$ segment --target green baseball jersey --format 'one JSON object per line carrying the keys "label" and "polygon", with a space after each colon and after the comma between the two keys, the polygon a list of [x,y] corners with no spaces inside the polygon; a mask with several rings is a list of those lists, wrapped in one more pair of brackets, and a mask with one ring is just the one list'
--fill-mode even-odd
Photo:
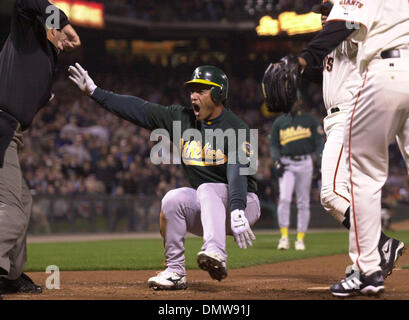
{"label": "green baseball jersey", "polygon": [[279,160],[281,156],[294,156],[315,153],[317,160],[320,164],[322,152],[324,145],[324,133],[322,127],[317,118],[310,114],[298,110],[295,114],[287,114],[277,117],[273,123],[269,137],[270,143],[270,150],[272,158],[275,161]]}
{"label": "green baseball jersey", "polygon": [[[207,122],[201,122],[196,120],[192,110],[183,106],[175,105],[167,107],[154,104],[149,104],[148,109],[148,116],[153,128],[164,128],[170,133],[170,137],[173,142],[177,144],[182,160],[182,164],[189,180],[189,181],[195,189],[203,183],[215,182],[216,183],[228,183],[227,178],[227,164],[229,157],[234,157],[238,163],[238,153],[243,152],[247,153],[252,152],[249,140],[249,128],[245,122],[238,117],[229,109],[224,109],[221,115],[217,118]],[[240,142],[236,140],[233,144],[229,143],[227,137],[223,139],[223,145],[215,146],[216,142],[214,137],[209,133],[220,128],[224,132],[229,129],[233,129],[235,137],[239,137],[239,129],[245,130],[245,141]],[[180,121],[182,135],[187,129],[195,129],[202,134],[200,137],[192,137],[185,139],[176,132],[174,127],[175,121]],[[248,176],[248,192],[256,192],[257,188],[256,182],[253,176]],[[209,135],[205,134],[208,129]]]}
{"label": "green baseball jersey", "polygon": [[254,151],[250,143],[250,130],[246,123],[238,117],[229,109],[224,108],[221,115],[217,118],[206,122],[197,121],[191,108],[178,105],[165,106],[149,102],[140,98],[132,96],[120,95],[97,88],[91,97],[103,107],[122,118],[150,130],[165,129],[171,139],[177,147],[181,156],[182,164],[185,174],[192,187],[196,189],[203,183],[223,183],[229,185],[230,209],[245,209],[247,192],[257,192],[257,184],[253,175],[240,175],[240,169],[250,165],[249,161]]}

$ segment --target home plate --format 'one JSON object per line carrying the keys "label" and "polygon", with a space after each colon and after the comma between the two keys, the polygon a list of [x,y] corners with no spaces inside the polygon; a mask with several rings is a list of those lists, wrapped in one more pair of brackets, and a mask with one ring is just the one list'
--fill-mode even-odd
{"label": "home plate", "polygon": [[311,288],[307,288],[307,290],[316,291],[328,290],[331,288],[329,287],[313,287]]}

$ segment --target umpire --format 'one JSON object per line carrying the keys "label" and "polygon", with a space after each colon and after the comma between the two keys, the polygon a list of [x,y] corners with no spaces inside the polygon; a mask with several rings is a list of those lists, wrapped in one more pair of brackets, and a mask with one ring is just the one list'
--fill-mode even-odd
{"label": "umpire", "polygon": [[314,166],[312,154],[315,154],[316,167],[320,167],[320,161],[324,143],[324,133],[320,124],[315,117],[301,110],[302,101],[298,100],[293,106],[292,111],[288,114],[282,115],[275,119],[269,136],[270,142],[270,151],[276,174],[279,179],[279,187],[280,193],[277,211],[278,215],[278,219],[281,235],[277,249],[280,250],[287,250],[291,247],[288,235],[288,230],[290,223],[290,208],[294,187],[296,191],[298,216],[297,221],[297,238],[295,245],[295,250],[305,250],[304,237],[308,227],[310,216],[310,192]]}
{"label": "umpire", "polygon": [[29,128],[36,114],[52,97],[51,91],[52,81],[59,51],[70,51],[80,46],[80,39],[69,23],[66,15],[46,0],[16,0],[12,12],[10,33],[0,54],[0,294],[21,292],[36,293],[42,293],[42,288],[38,286],[23,272],[26,260],[26,236],[30,218],[32,199],[26,183],[23,178],[19,162],[18,151],[22,146],[22,132]]}

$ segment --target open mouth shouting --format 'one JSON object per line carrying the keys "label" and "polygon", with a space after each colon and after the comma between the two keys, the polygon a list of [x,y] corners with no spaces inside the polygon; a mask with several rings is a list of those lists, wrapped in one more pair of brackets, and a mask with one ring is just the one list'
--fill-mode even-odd
{"label": "open mouth shouting", "polygon": [[194,113],[196,117],[197,118],[198,118],[200,111],[200,106],[197,104],[193,103],[192,105]]}

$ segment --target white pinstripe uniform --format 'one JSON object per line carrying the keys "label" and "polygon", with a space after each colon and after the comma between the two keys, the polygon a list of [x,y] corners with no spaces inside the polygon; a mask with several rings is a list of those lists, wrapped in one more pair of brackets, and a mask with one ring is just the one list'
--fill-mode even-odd
{"label": "white pinstripe uniform", "polygon": [[409,0],[339,0],[335,4],[327,21],[335,20],[356,21],[361,27],[350,36],[359,42],[357,61],[362,80],[354,95],[355,104],[348,112],[346,123],[344,141],[349,176],[348,181],[351,194],[351,224],[349,241],[350,245],[349,252],[352,260],[364,274],[368,275],[380,269],[380,256],[378,250],[378,243],[381,232],[381,190],[387,178],[388,172],[388,145],[398,135],[404,159],[408,159],[409,145]]}

